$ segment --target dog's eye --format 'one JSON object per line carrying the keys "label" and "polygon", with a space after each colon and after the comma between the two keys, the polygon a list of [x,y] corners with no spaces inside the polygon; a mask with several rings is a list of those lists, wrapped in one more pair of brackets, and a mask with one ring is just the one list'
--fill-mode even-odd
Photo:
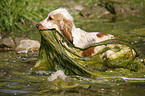
{"label": "dog's eye", "polygon": [[49,17],[48,20],[53,20],[53,18],[51,17]]}

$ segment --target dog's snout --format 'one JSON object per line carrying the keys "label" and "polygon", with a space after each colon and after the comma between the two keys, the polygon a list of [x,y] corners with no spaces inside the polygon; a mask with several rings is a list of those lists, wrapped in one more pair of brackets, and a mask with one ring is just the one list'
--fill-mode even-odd
{"label": "dog's snout", "polygon": [[45,27],[40,23],[39,23],[35,25],[37,26],[36,27],[40,30],[44,29],[48,29],[49,28]]}

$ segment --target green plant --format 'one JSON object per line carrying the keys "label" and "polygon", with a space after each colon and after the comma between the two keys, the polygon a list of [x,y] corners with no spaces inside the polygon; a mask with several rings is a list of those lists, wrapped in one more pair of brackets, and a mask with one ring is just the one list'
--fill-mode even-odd
{"label": "green plant", "polygon": [[59,3],[57,0],[55,0],[52,2],[49,0],[43,0],[43,2],[40,0],[1,0],[0,3],[0,18],[1,16],[0,21],[0,30],[3,31],[12,31],[28,29],[29,26],[34,26],[35,24],[43,19],[44,19],[42,15],[47,16],[47,14],[55,8],[58,7]]}
{"label": "green plant", "polygon": [[85,5],[86,7],[90,7],[95,4],[98,4],[99,2],[99,0],[85,0]]}
{"label": "green plant", "polygon": [[35,19],[39,17],[40,19],[41,15],[37,13],[38,12],[33,10],[34,8],[32,6],[30,2],[32,0],[3,0],[1,1],[0,2],[0,11],[1,9],[0,15],[1,19],[0,17],[0,27],[2,31],[12,31],[16,29],[20,29],[23,30],[25,25],[29,23],[25,23],[27,22],[31,22],[36,20]]}
{"label": "green plant", "polygon": [[145,4],[145,0],[129,0],[129,1],[131,5],[135,5],[139,7],[140,8],[144,8]]}

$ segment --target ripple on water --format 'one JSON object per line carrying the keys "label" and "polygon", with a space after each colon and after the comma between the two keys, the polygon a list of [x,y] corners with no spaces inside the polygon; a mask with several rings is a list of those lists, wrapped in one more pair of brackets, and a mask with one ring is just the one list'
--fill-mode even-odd
{"label": "ripple on water", "polygon": [[16,94],[23,94],[21,93],[25,94],[28,94],[28,92],[23,90],[19,90],[7,89],[0,89],[0,92],[5,93],[9,93],[13,94],[11,93]]}

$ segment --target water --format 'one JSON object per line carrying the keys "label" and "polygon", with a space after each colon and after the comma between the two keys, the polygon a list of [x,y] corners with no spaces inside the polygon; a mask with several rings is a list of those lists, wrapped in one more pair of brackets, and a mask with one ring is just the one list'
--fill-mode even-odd
{"label": "water", "polygon": [[[32,52],[27,53],[29,54],[18,54],[14,51],[0,51],[0,95],[3,96],[11,96],[15,95],[20,96],[46,96],[44,95],[49,96],[47,95],[54,96],[75,96],[73,95],[80,96],[144,96],[145,92],[145,82],[144,78],[141,78],[141,80],[135,80],[135,78],[129,81],[123,82],[118,82],[114,81],[110,82],[101,82],[101,79],[98,79],[98,82],[86,82],[82,81],[82,83],[89,85],[88,87],[80,86],[79,86],[72,88],[61,89],[61,88],[57,90],[49,90],[47,89],[47,85],[45,84],[47,77],[46,73],[45,75],[31,74],[31,70],[33,66],[34,66],[37,59],[38,53],[38,51]],[[115,23],[110,21],[109,19],[101,19],[96,21],[92,20],[82,21],[75,21],[77,27],[79,27],[87,31],[97,31],[105,33],[109,33],[119,37],[123,38],[128,41],[139,49],[145,54],[145,24],[144,17],[142,16],[138,17],[133,16],[129,17],[125,17],[118,19]],[[40,36],[38,31],[33,32],[27,33],[29,32],[27,32],[22,35],[25,36],[31,37],[31,39],[36,39],[38,38],[35,38]],[[11,34],[15,34],[17,33],[13,33]]]}

